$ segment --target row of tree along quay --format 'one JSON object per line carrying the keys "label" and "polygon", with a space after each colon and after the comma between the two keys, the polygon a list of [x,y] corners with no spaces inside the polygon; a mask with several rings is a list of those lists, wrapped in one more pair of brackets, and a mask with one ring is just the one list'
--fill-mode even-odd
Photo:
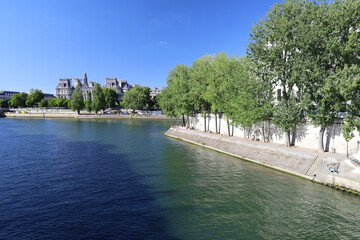
{"label": "row of tree along quay", "polygon": [[[159,106],[169,116],[183,116],[183,125],[187,124],[184,116],[188,117],[194,113],[202,113],[206,132],[206,117],[211,113],[215,115],[215,122],[220,121],[224,115],[229,123],[245,128],[260,124],[263,130],[270,121],[285,133],[286,147],[295,144],[292,133],[300,123],[308,121],[315,126],[320,127],[319,136],[319,150],[324,151],[323,140],[325,129],[335,123],[339,112],[347,112],[342,130],[346,141],[351,140],[354,136],[353,132],[360,129],[360,0],[321,1],[289,0],[273,6],[262,20],[252,27],[246,56],[238,57],[229,57],[224,53],[204,56],[198,59],[190,66],[178,65],[169,73],[165,90],[158,97]],[[269,140],[266,131],[262,131],[264,142]],[[228,124],[228,131],[231,136],[230,124]],[[221,132],[216,126],[216,133]]]}
{"label": "row of tree along quay", "polygon": [[34,107],[46,107],[69,108],[78,113],[83,110],[87,110],[89,113],[93,112],[96,114],[101,111],[105,110],[109,108],[122,107],[135,110],[145,110],[143,109],[151,110],[156,103],[156,98],[151,98],[150,93],[150,88],[137,86],[137,87],[131,89],[125,93],[121,102],[119,100],[119,96],[113,89],[107,88],[103,88],[97,83],[94,88],[93,92],[88,92],[85,99],[80,88],[76,87],[72,95],[72,99],[55,98],[49,99],[47,102],[44,98],[44,95],[42,91],[37,89],[32,89],[29,94],[25,93],[14,94],[11,99],[7,102],[3,100],[0,100],[0,107],[11,107],[15,108]]}

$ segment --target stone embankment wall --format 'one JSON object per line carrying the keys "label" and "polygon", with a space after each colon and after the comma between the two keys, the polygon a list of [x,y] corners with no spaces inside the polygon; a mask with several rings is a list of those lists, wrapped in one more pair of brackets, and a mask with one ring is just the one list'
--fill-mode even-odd
{"label": "stone embankment wall", "polygon": [[97,118],[100,119],[109,118],[113,119],[122,118],[136,118],[147,119],[145,118],[154,119],[172,119],[164,115],[134,115],[112,114],[90,114],[87,112],[81,112],[81,114],[77,114],[76,112],[70,110],[58,109],[34,109],[30,110],[26,109],[18,109],[15,111],[3,113],[3,117],[24,118],[76,118],[93,119]]}
{"label": "stone embankment wall", "polygon": [[[354,132],[355,136],[347,145],[347,143],[342,135],[342,129],[340,124],[336,124],[326,129],[324,136],[324,144],[328,151],[346,154],[348,149],[353,152],[357,147],[357,141],[360,141],[360,132]],[[245,129],[238,127],[234,127],[233,135],[239,137],[246,137],[254,135],[254,136],[262,141],[261,131],[263,126],[264,129],[270,137],[270,142],[284,144],[285,141],[283,132],[270,122],[265,122],[262,127],[261,123],[256,127]],[[320,128],[311,125],[307,123],[300,123],[293,135],[295,142],[295,146],[313,149],[317,149],[319,133]],[[221,134],[226,135],[228,134],[228,124],[224,115],[221,120],[218,117],[216,121],[215,115],[209,115],[211,116],[206,118],[206,127],[208,132],[216,132],[216,122]],[[189,126],[194,129],[204,131],[205,127],[204,118],[200,114],[189,118]],[[230,127],[230,131],[232,132],[232,127]]]}
{"label": "stone embankment wall", "polygon": [[[258,141],[254,141],[237,137],[229,137],[224,135],[208,133],[179,127],[171,127],[165,134],[165,135],[182,140],[208,148],[231,155],[259,164],[302,177],[311,180],[315,179],[315,181],[326,184],[337,185],[358,191],[360,191],[360,166],[356,166],[350,160],[346,159],[346,155],[337,153],[320,153],[310,149],[301,148],[297,147],[287,148],[278,144],[270,143],[265,143]],[[329,172],[329,164],[340,164],[336,174]]]}

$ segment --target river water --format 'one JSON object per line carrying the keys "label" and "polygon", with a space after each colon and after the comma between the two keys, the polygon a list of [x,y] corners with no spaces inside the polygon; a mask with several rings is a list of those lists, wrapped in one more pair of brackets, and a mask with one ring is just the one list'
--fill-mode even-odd
{"label": "river water", "polygon": [[360,198],[320,185],[206,149],[166,137],[162,134],[175,122],[135,119],[103,120],[7,119],[3,117],[0,121],[0,239],[174,239],[178,240],[201,239],[360,239]]}

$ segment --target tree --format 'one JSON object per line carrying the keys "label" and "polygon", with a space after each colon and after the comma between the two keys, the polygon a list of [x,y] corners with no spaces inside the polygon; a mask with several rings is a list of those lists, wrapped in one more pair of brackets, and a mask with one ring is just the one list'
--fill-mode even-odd
{"label": "tree", "polygon": [[7,107],[7,102],[4,100],[0,100],[0,107],[3,108]]}
{"label": "tree", "polygon": [[235,124],[240,126],[245,129],[250,128],[256,124],[261,123],[262,125],[262,133],[264,141],[269,141],[269,134],[266,134],[265,129],[265,121],[269,122],[272,116],[273,106],[272,102],[273,98],[271,85],[262,79],[264,75],[256,68],[250,58],[246,57],[243,57],[239,59],[231,59],[232,70],[229,80],[223,82],[223,88],[225,89],[223,98],[224,106],[223,106],[225,115]]}
{"label": "tree", "polygon": [[105,101],[104,94],[102,89],[100,85],[100,84],[97,83],[94,88],[92,95],[92,110],[95,111],[96,114],[100,111],[105,109],[106,106]]}
{"label": "tree", "polygon": [[350,66],[345,66],[343,70],[334,76],[335,78],[342,79],[339,85],[341,95],[342,95],[346,102],[346,107],[347,115],[345,119],[345,124],[343,127],[343,135],[348,143],[354,136],[353,131],[356,130],[360,132],[360,67],[355,65]]}
{"label": "tree", "polygon": [[115,107],[118,102],[119,95],[116,93],[114,89],[108,88],[103,88],[105,103],[106,101],[106,107],[108,108]]}
{"label": "tree", "polygon": [[30,107],[38,106],[38,105],[43,98],[44,100],[44,95],[42,91],[37,89],[31,89],[27,99],[26,101],[26,105]]}
{"label": "tree", "polygon": [[138,86],[131,89],[124,94],[122,101],[122,105],[126,108],[132,109],[135,110],[139,110],[146,109],[148,106],[151,100],[150,93],[150,89],[151,88]]}
{"label": "tree", "polygon": [[81,88],[78,86],[76,86],[76,87],[73,93],[72,92],[71,108],[73,111],[77,111],[78,114],[80,114],[80,112],[85,106],[83,97]]}
{"label": "tree", "polygon": [[[212,62],[211,66],[212,70],[206,79],[208,84],[205,92],[204,97],[205,101],[209,102],[211,107],[211,111],[215,116],[215,129],[216,133],[220,133],[221,117],[224,110],[226,104],[224,101],[224,96],[227,90],[225,86],[227,82],[233,82],[233,71],[234,69],[231,63],[231,59],[224,53],[220,53],[211,56],[211,60]],[[219,119],[220,124],[218,124],[218,115]]]}
{"label": "tree", "polygon": [[39,107],[47,107],[48,103],[45,99],[42,99],[39,104]]}
{"label": "tree", "polygon": [[320,151],[328,151],[324,146],[323,140],[325,130],[335,122],[337,114],[343,106],[342,104],[345,100],[341,90],[347,88],[340,83],[346,80],[347,76],[341,73],[348,70],[344,69],[349,66],[359,66],[360,62],[359,54],[360,50],[359,42],[360,34],[357,30],[360,23],[358,15],[360,8],[360,2],[355,0],[346,0],[344,1],[336,1],[329,4],[323,3],[315,6],[315,10],[312,18],[312,22],[302,36],[306,41],[300,41],[306,45],[301,48],[304,54],[303,67],[307,70],[302,72],[306,74],[305,91],[306,95],[304,105],[313,125],[320,126],[318,147]]}
{"label": "tree", "polygon": [[85,101],[85,107],[88,112],[91,113],[92,109],[92,97],[91,92],[88,92],[87,95],[87,99]]}
{"label": "tree", "polygon": [[209,86],[209,79],[215,78],[215,74],[213,64],[212,56],[208,55],[205,55],[194,62],[190,69],[190,92],[187,98],[193,105],[193,110],[197,112],[201,112],[204,118],[204,131],[208,131],[209,127],[206,121],[207,117],[211,111],[211,103],[207,100],[208,98],[206,94],[207,90]]}
{"label": "tree", "polygon": [[28,95],[29,94],[22,92],[24,93],[14,94],[9,102],[9,105],[13,107],[26,107],[26,103]]}
{"label": "tree", "polygon": [[[307,46],[301,42],[305,40],[302,36],[308,26],[311,26],[313,20],[309,17],[308,10],[316,3],[303,0],[290,0],[280,4],[276,4],[268,13],[266,18],[254,26],[251,35],[251,41],[248,47],[248,53],[252,60],[262,72],[267,73],[265,79],[272,87],[279,86],[281,90],[281,104],[274,105],[276,113],[287,112],[291,112],[296,116],[300,115],[301,108],[297,107],[293,109],[297,100],[301,99],[304,87],[304,83],[305,79],[302,72],[304,71],[303,65],[304,53],[300,46]],[[286,146],[291,146],[290,133],[302,119],[298,117],[291,117],[289,118],[284,118],[280,121],[276,121],[278,125],[285,133]],[[281,116],[276,114],[274,117]]]}
{"label": "tree", "polygon": [[182,116],[182,125],[184,126],[186,125],[185,116],[189,116],[192,112],[194,108],[194,104],[193,100],[191,96],[191,91],[190,68],[185,65],[178,65],[172,70],[171,70],[167,78],[167,86],[161,94],[157,95],[157,100],[161,109],[163,110],[165,114],[169,116],[176,117]]}
{"label": "tree", "polygon": [[59,98],[51,98],[53,99],[49,99],[48,104],[49,107],[58,107],[71,108],[71,100],[67,99]]}

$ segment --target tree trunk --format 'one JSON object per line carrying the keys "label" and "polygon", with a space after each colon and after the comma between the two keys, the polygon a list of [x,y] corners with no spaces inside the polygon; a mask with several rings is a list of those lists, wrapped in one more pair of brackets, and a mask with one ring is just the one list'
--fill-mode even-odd
{"label": "tree trunk", "polygon": [[218,131],[219,129],[219,135],[221,131],[221,117],[222,117],[220,113],[219,114],[219,126]]}
{"label": "tree trunk", "polygon": [[290,147],[291,145],[290,146],[290,141],[291,131],[286,131],[285,134],[285,145],[286,147]]}
{"label": "tree trunk", "polygon": [[231,136],[230,131],[230,124],[228,118],[227,120],[228,132],[228,136]]}
{"label": "tree trunk", "polygon": [[323,139],[325,131],[325,127],[321,127],[319,132],[318,145],[318,150],[324,152],[324,144]]}
{"label": "tree trunk", "polygon": [[326,142],[325,145],[324,150],[325,152],[329,152],[331,139],[333,130],[333,126],[330,126],[327,130]]}
{"label": "tree trunk", "polygon": [[268,126],[267,138],[267,142],[270,142],[271,126],[271,124],[270,120],[267,120]]}
{"label": "tree trunk", "polygon": [[232,132],[231,136],[235,135],[234,134],[234,124],[232,124]]}
{"label": "tree trunk", "polygon": [[210,129],[210,121],[211,117],[209,112],[206,114],[208,115],[208,119],[207,130],[209,133]]}
{"label": "tree trunk", "polygon": [[291,135],[291,146],[295,146],[296,139],[297,135],[296,129],[294,130],[292,130]]}
{"label": "tree trunk", "polygon": [[206,112],[204,115],[204,132],[206,132]]}
{"label": "tree trunk", "polygon": [[182,116],[182,126],[183,128],[186,124],[185,121],[185,117],[183,113]]}
{"label": "tree trunk", "polygon": [[215,125],[216,135],[218,133],[218,129],[217,120],[217,114],[215,111]]}
{"label": "tree trunk", "polygon": [[188,114],[187,117],[187,127],[190,128],[190,118]]}

